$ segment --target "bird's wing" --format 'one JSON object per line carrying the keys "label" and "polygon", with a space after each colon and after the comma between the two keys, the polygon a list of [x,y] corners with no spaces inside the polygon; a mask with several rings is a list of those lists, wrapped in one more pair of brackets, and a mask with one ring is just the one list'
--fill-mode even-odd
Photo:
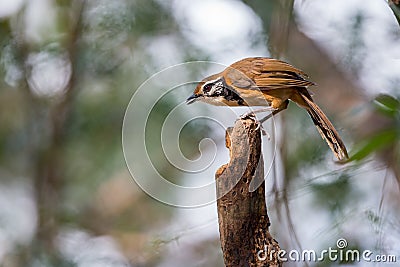
{"label": "bird's wing", "polygon": [[236,87],[243,88],[249,88],[254,86],[254,82],[252,80],[249,76],[244,74],[240,69],[232,68],[233,67],[228,67],[225,71],[225,76],[230,83],[231,84]]}
{"label": "bird's wing", "polygon": [[232,81],[239,81],[233,85],[243,88],[258,88],[261,90],[265,90],[280,89],[298,87],[305,87],[313,85],[314,83],[305,79],[307,78],[307,74],[285,62],[279,60],[267,58],[255,58],[252,60],[248,60],[244,62],[238,62],[233,64],[230,69],[234,69],[237,71],[229,71]]}

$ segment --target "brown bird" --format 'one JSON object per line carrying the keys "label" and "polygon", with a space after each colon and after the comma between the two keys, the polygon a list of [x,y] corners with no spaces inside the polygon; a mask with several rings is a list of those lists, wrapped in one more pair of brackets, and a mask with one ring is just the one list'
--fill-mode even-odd
{"label": "brown bird", "polygon": [[193,95],[187,99],[187,105],[196,101],[200,101],[215,105],[240,106],[269,106],[254,112],[272,110],[272,113],[258,122],[262,123],[274,115],[287,108],[290,99],[302,108],[306,109],[323,139],[324,138],[335,155],[340,161],[348,159],[348,154],[345,146],[339,135],[334,127],[327,117],[313,100],[307,88],[315,84],[305,78],[309,77],[302,71],[285,62],[271,58],[260,57],[246,58],[234,63],[221,72],[210,76],[202,80],[197,86]]}

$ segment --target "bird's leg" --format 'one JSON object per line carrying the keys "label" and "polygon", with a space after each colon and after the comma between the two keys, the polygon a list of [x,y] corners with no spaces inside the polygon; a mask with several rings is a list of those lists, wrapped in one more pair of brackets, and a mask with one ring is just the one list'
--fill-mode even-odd
{"label": "bird's leg", "polygon": [[[270,111],[272,110],[273,112],[277,110],[271,107],[267,107],[265,108],[261,108],[244,114],[240,116],[240,119],[243,119],[247,117],[251,116],[255,118],[255,114],[258,113],[260,113]],[[258,125],[257,126],[256,130],[260,129],[261,127],[261,131],[263,136],[267,136],[268,140],[270,139],[270,136],[268,132],[264,129],[262,125],[263,121],[258,120],[256,120]],[[270,113],[269,116],[271,115]],[[267,117],[269,118],[268,115]]]}
{"label": "bird's leg", "polygon": [[265,107],[267,108],[262,108],[252,111],[245,113],[244,114],[240,116],[240,118],[244,118],[252,114],[260,113],[270,111],[272,111],[277,110],[271,107]]}
{"label": "bird's leg", "polygon": [[275,108],[271,107],[261,108],[251,112],[246,113],[240,116],[240,118],[244,118],[251,115],[255,116],[255,113],[259,113],[269,111],[273,111],[265,117],[259,120],[257,120],[258,124],[258,125],[257,129],[261,128],[262,133],[265,137],[266,134],[268,137],[268,139],[270,139],[270,135],[264,129],[262,125],[263,123],[269,119],[283,110],[287,109],[288,103],[290,101],[286,100],[278,107],[280,108]]}
{"label": "bird's leg", "polygon": [[270,134],[266,131],[265,130],[262,125],[263,123],[275,115],[285,109],[283,108],[279,108],[281,109],[276,109],[274,110],[268,115],[260,120],[258,120],[258,127],[261,127],[262,134],[265,136],[266,134],[269,141],[270,139]]}
{"label": "bird's leg", "polygon": [[270,113],[270,114],[263,118],[259,120],[260,125],[261,124],[268,120],[269,119],[283,110],[285,109],[276,109],[274,110]]}

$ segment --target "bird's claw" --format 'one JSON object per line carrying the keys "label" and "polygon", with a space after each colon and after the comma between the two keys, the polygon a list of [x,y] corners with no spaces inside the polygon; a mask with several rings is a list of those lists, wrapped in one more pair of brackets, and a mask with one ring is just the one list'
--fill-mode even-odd
{"label": "bird's claw", "polygon": [[267,138],[269,141],[271,137],[269,133],[263,128],[262,124],[257,121],[258,123],[256,130],[261,129],[261,132],[263,136],[267,136]]}
{"label": "bird's claw", "polygon": [[240,119],[250,118],[254,118],[257,124],[256,131],[260,129],[263,136],[267,136],[267,137],[269,141],[271,137],[269,133],[263,128],[262,123],[258,120],[253,112],[247,112],[249,113],[242,114],[240,117]]}
{"label": "bird's claw", "polygon": [[256,119],[255,113],[253,112],[248,112],[243,114],[238,118],[243,119],[248,118],[252,118]]}

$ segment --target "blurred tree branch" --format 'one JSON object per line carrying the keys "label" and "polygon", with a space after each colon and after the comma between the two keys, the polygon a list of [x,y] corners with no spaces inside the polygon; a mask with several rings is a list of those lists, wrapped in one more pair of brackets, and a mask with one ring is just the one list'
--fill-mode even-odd
{"label": "blurred tree branch", "polygon": [[[25,78],[22,85],[26,96],[27,116],[29,123],[32,124],[29,130],[32,138],[30,153],[34,160],[34,189],[38,218],[36,236],[32,242],[31,247],[21,254],[25,254],[20,260],[27,264],[44,251],[56,262],[58,257],[56,252],[55,239],[58,229],[60,217],[62,214],[62,193],[64,186],[63,155],[64,137],[68,115],[70,111],[73,100],[74,92],[76,88],[77,74],[76,70],[79,48],[79,40],[82,30],[82,21],[86,0],[74,1],[70,2],[71,8],[74,12],[69,18],[68,38],[63,48],[68,56],[69,61],[71,65],[71,73],[62,93],[49,102],[33,94],[33,88],[30,88],[29,80],[31,75],[31,71],[27,62],[30,54],[34,51],[34,47],[26,39],[24,32],[24,22],[22,18],[24,17],[25,7],[19,12],[19,28],[15,37],[18,41],[16,46],[18,50],[17,53],[19,62],[23,67]],[[46,127],[47,125],[50,129],[47,138],[39,135],[45,135],[45,129],[41,129],[42,132],[38,133],[37,128]],[[43,112],[48,115],[43,119]]]}
{"label": "blurred tree branch", "polygon": [[391,8],[395,16],[397,21],[399,24],[400,26],[400,0],[388,0],[389,7]]}
{"label": "blurred tree branch", "polygon": [[276,58],[280,58],[285,55],[287,48],[289,32],[290,25],[292,22],[293,10],[294,0],[289,0],[285,1],[275,1],[270,23],[269,30],[269,37],[268,44],[272,57]]}

